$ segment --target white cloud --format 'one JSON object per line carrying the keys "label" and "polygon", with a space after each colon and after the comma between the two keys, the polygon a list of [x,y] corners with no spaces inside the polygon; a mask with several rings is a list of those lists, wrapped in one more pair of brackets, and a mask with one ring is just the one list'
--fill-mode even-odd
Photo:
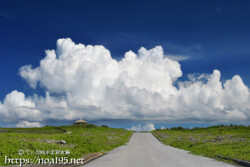
{"label": "white cloud", "polygon": [[134,126],[133,126],[127,130],[136,131],[150,131],[155,130],[154,124],[150,123],[149,123],[147,124],[146,124],[143,126],[139,124],[140,125]]}
{"label": "white cloud", "polygon": [[23,121],[19,122],[16,126],[17,127],[23,128],[36,127],[42,127],[43,125],[39,122],[34,122]]}
{"label": "white cloud", "polygon": [[147,124],[143,127],[143,131],[150,131],[155,130],[154,124],[150,123],[148,124]]}
{"label": "white cloud", "polygon": [[31,119],[39,120],[39,116],[41,115],[40,111],[37,108],[35,103],[31,97],[26,99],[24,93],[23,93],[15,90],[8,94],[7,94],[5,98],[3,103],[0,102],[0,112],[1,120],[5,121],[6,122],[10,121],[25,120],[33,120]]}
{"label": "white cloud", "polygon": [[249,90],[243,82],[240,76],[237,75],[223,83],[220,80],[221,75],[219,70],[214,70],[212,74],[189,75],[190,80],[182,82],[177,80],[183,75],[179,63],[164,56],[162,47],[158,46],[150,50],[143,48],[140,49],[137,54],[131,51],[125,53],[124,58],[119,61],[112,58],[110,52],[102,46],[94,46],[90,45],[76,44],[69,39],[58,39],[56,50],[47,50],[45,58],[40,61],[40,65],[33,69],[30,64],[20,68],[19,73],[29,84],[34,90],[38,86],[42,87],[47,92],[45,97],[36,95],[26,97],[22,92],[14,91],[8,94],[0,105],[0,120],[7,122],[12,122],[18,120],[39,122],[49,120],[72,120],[81,118],[89,120],[108,119],[129,119],[138,120],[196,121],[201,121],[205,122],[210,121],[216,122],[223,121],[235,121],[250,120],[250,101]]}
{"label": "white cloud", "polygon": [[184,55],[175,55],[167,54],[166,57],[172,60],[178,61],[182,61],[190,59],[190,56]]}

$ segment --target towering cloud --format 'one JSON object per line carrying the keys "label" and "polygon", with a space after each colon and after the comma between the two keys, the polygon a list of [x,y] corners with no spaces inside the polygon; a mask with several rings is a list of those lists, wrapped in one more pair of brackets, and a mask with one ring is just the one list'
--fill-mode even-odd
{"label": "towering cloud", "polygon": [[102,46],[96,46],[79,44],[75,44],[70,38],[57,40],[57,50],[47,50],[45,58],[40,61],[40,65],[34,69],[29,65],[21,67],[19,71],[21,77],[25,79],[32,88],[42,87],[47,92],[45,97],[34,95],[31,97],[27,97],[21,92],[14,91],[7,95],[2,104],[0,101],[0,114],[2,121],[12,121],[18,119],[22,121],[44,121],[51,119],[71,120],[81,118],[92,120],[105,118],[110,119],[160,120],[179,121],[237,121],[250,119],[250,101],[249,90],[238,75],[229,80],[224,83],[220,81],[221,74],[218,70],[214,70],[212,74],[202,74],[199,76],[189,75],[190,80],[183,82],[177,81],[182,75],[180,64],[176,61],[168,58],[164,55],[162,47],[158,46],[150,50],[143,48],[140,49],[137,54],[131,51],[127,52],[122,60],[118,61],[112,58],[110,52]]}

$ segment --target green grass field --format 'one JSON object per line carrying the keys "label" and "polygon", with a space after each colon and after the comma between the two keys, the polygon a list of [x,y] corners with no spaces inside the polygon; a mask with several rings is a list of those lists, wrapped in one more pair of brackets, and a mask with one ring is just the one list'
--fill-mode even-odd
{"label": "green grass field", "polygon": [[[37,150],[41,150],[45,152],[50,151],[49,155],[43,153],[38,156],[44,158],[50,158],[54,157],[65,156],[66,155],[61,155],[51,154],[51,150],[57,150],[64,151],[69,150],[70,154],[66,157],[73,158],[80,158],[91,153],[101,152],[105,152],[124,144],[128,141],[128,139],[132,132],[122,129],[117,129],[105,127],[99,127],[92,125],[78,126],[80,125],[74,125],[70,126],[66,126],[54,127],[50,126],[39,128],[0,128],[0,166],[5,166],[5,156],[8,156],[8,158],[34,158],[37,154],[30,154],[30,152],[25,151],[24,155],[18,155],[19,150],[27,150],[36,152]],[[67,144],[57,144],[61,140],[65,140]]]}
{"label": "green grass field", "polygon": [[[250,161],[250,126],[246,127],[247,126],[211,126],[213,127],[204,128],[184,129],[180,127],[176,128],[160,130],[156,130],[152,132],[159,139],[164,143],[171,146],[182,149],[190,151],[194,154],[205,156],[218,159],[217,155],[231,159],[238,159],[248,161]],[[231,160],[227,160],[225,161],[232,162]]]}

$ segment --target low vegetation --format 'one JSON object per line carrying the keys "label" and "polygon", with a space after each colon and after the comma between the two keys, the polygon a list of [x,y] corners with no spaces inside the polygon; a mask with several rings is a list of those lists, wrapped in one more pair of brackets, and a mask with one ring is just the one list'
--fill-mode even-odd
{"label": "low vegetation", "polygon": [[[92,154],[90,153],[105,152],[111,150],[116,147],[125,144],[132,132],[122,129],[116,129],[110,128],[106,126],[102,127],[98,127],[90,124],[91,125],[80,125],[64,126],[56,127],[48,126],[40,128],[0,128],[0,166],[5,165],[5,156],[8,156],[8,158],[35,158],[37,155],[36,151],[42,151],[39,155],[40,158],[50,158],[62,156],[66,155],[58,155],[54,152],[52,155],[51,150],[58,150],[66,152],[67,150],[71,153],[66,157],[71,158],[80,158],[87,155]],[[24,150],[24,155],[19,155],[20,150]],[[49,151],[49,154],[47,155],[46,151]],[[29,149],[30,152],[25,151]]]}
{"label": "low vegetation", "polygon": [[237,159],[241,160],[250,161],[250,126],[246,127],[247,126],[233,126],[235,125],[225,126],[222,125],[218,126],[214,126],[206,128],[182,129],[184,128],[180,127],[170,129],[156,130],[152,132],[156,137],[164,143],[171,146],[182,149],[190,151],[194,154],[205,156],[226,161],[233,163],[232,159]]}

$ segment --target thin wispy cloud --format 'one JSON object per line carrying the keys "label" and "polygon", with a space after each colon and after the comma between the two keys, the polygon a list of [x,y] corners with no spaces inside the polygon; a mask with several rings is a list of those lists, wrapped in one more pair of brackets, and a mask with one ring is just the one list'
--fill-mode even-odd
{"label": "thin wispy cloud", "polygon": [[173,60],[178,61],[182,61],[190,59],[190,56],[184,55],[175,55],[167,54],[166,57]]}
{"label": "thin wispy cloud", "polygon": [[217,8],[216,9],[217,14],[218,13],[222,11],[222,9],[223,8],[219,7]]}
{"label": "thin wispy cloud", "polygon": [[202,45],[198,43],[199,44],[185,45],[185,46],[178,44],[170,42],[166,42],[162,41],[162,45],[165,50],[168,53],[166,54],[181,55],[188,55],[197,56],[201,54],[203,49]]}
{"label": "thin wispy cloud", "polygon": [[0,12],[0,18],[11,18],[11,16],[5,13]]}

